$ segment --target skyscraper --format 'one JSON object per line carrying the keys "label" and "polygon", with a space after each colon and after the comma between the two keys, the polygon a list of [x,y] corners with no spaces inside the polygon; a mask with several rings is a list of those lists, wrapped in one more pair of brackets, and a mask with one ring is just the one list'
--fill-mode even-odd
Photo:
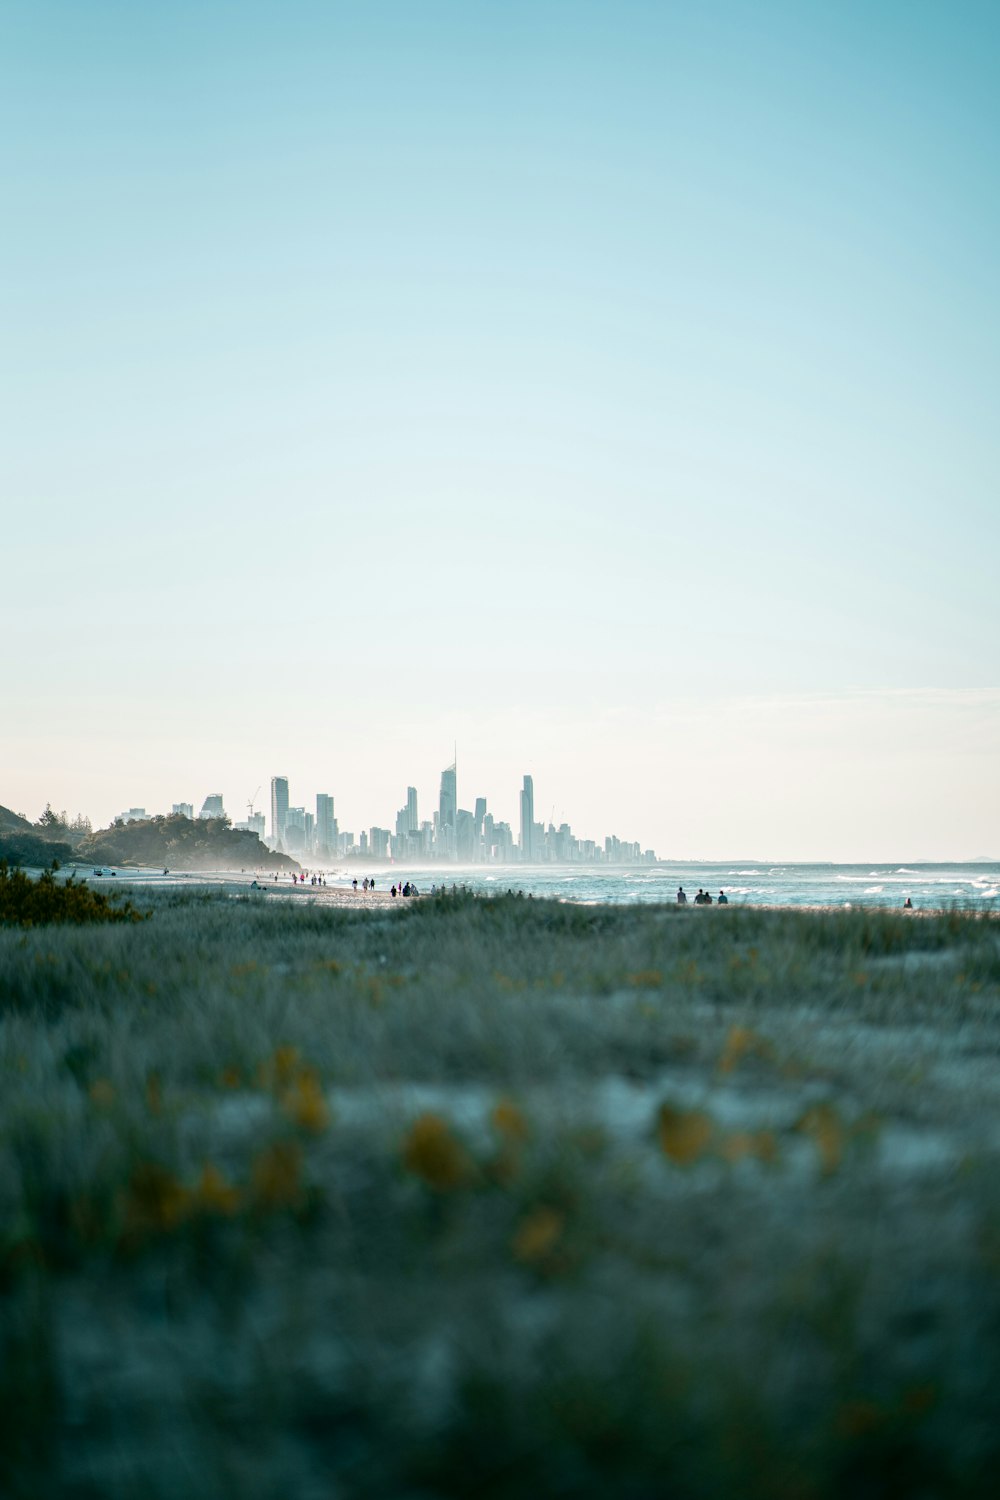
{"label": "skyscraper", "polygon": [[526,774],[523,779],[523,788],[520,794],[520,839],[522,860],[526,862],[532,860],[534,849],[533,778]]}
{"label": "skyscraper", "polygon": [[271,784],[271,842],[276,847],[282,846],[284,842],[289,801],[289,786],[287,777],[272,777]]}
{"label": "skyscraper", "polygon": [[419,825],[416,787],[409,786],[407,790],[406,819],[406,832],[416,835],[419,830]]}
{"label": "skyscraper", "polygon": [[337,827],[334,810],[334,799],[331,795],[319,793],[316,799],[316,816],[315,820],[316,852],[325,855],[336,855],[336,843]]}
{"label": "skyscraper", "polygon": [[439,825],[442,830],[449,828],[453,830],[456,825],[457,803],[457,762],[448,767],[441,773],[441,780],[439,804]]}
{"label": "skyscraper", "polygon": [[221,818],[225,816],[222,794],[209,794],[204,801],[199,815],[199,819],[208,819]]}

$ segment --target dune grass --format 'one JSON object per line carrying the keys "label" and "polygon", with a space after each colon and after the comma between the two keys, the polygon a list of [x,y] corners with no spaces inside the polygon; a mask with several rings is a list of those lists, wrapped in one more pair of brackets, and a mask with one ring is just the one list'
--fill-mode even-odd
{"label": "dune grass", "polygon": [[374,912],[170,889],[142,895],[146,923],[0,928],[0,1494],[16,1496],[540,1496],[991,1494],[1000,1455],[1000,1123],[997,1073],[1000,928],[975,916],[572,907],[548,902],[449,895]]}

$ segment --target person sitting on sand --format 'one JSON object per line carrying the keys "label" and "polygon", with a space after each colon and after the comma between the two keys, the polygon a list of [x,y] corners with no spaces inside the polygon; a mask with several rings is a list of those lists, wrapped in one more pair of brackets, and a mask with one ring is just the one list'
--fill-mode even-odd
{"label": "person sitting on sand", "polygon": [[728,899],[725,894],[723,890],[720,890],[717,900],[717,904],[728,904]]}

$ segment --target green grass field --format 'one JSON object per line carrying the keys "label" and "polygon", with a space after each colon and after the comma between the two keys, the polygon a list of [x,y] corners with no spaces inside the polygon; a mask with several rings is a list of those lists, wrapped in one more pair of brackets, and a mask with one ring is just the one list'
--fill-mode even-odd
{"label": "green grass field", "polygon": [[1000,1481],[1000,925],[973,916],[573,907],[537,901],[450,896],[366,911],[191,891],[127,892],[148,921],[0,928],[0,1495],[7,1497],[212,1497],[679,1496],[993,1496]]}

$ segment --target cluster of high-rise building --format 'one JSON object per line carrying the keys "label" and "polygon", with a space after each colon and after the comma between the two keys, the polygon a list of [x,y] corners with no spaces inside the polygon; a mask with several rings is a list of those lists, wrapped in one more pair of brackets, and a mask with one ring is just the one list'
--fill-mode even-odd
{"label": "cluster of high-rise building", "polygon": [[458,806],[456,762],[442,771],[437,808],[430,819],[419,819],[417,789],[408,786],[405,803],[396,813],[394,829],[374,826],[359,835],[339,828],[332,794],[317,793],[315,813],[291,803],[287,776],[272,777],[270,831],[263,831],[263,813],[239,827],[251,827],[274,849],[299,859],[336,860],[353,856],[419,863],[441,860],[464,864],[485,863],[655,863],[656,854],[611,835],[602,843],[576,838],[568,824],[546,826],[535,818],[533,778],[526,774],[520,794],[520,815],[517,837],[510,825],[489,813],[485,797],[476,797],[473,811]]}

